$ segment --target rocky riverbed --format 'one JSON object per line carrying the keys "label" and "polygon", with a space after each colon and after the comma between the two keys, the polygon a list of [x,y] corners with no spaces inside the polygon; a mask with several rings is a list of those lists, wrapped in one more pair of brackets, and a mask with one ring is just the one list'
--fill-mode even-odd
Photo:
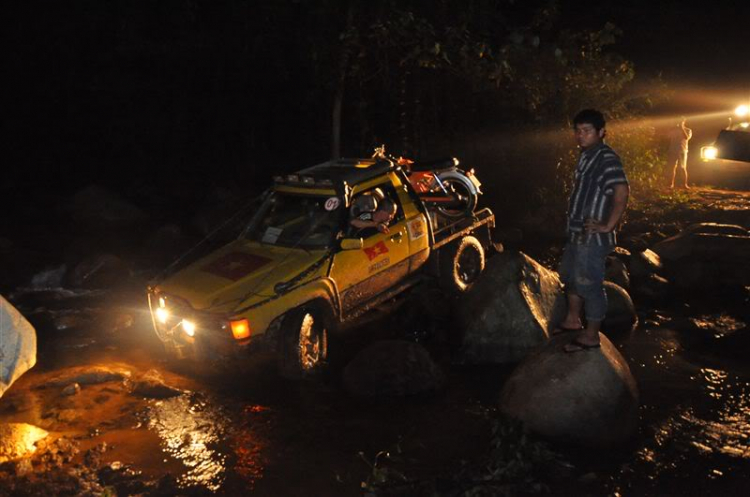
{"label": "rocky riverbed", "polygon": [[[341,338],[330,375],[318,383],[290,383],[278,379],[268,363],[194,370],[166,361],[151,328],[142,290],[156,261],[167,257],[152,247],[188,245],[191,234],[182,227],[154,226],[147,244],[135,244],[125,239],[97,240],[66,232],[55,239],[64,240],[65,258],[39,241],[39,232],[1,240],[3,260],[24,260],[28,264],[13,266],[4,294],[36,328],[39,342],[38,364],[16,382],[0,400],[0,426],[11,427],[20,441],[13,456],[0,461],[0,495],[430,495],[511,495],[549,491],[553,494],[610,495],[740,494],[750,482],[750,369],[744,356],[749,349],[750,283],[742,284],[742,259],[734,255],[735,272],[709,258],[689,261],[709,268],[699,279],[678,279],[686,268],[645,252],[696,223],[718,223],[750,228],[750,197],[747,193],[699,189],[633,199],[622,239],[630,286],[638,317],[636,330],[606,333],[630,366],[640,392],[639,433],[630,444],[615,451],[584,450],[527,436],[498,413],[498,396],[514,365],[459,365],[454,353],[457,335],[453,314],[443,306],[426,314],[404,304],[374,312],[355,334]],[[342,379],[347,365],[370,343],[379,338],[405,340],[425,348],[441,373],[440,386],[419,395],[364,398],[351,395]],[[542,213],[518,226],[525,236],[507,244],[554,270],[561,242],[544,230],[557,221]],[[108,202],[115,213],[93,221],[86,203],[101,192],[88,192],[69,205],[65,215],[119,234],[144,221],[137,211]],[[734,276],[729,285],[720,275]]]}

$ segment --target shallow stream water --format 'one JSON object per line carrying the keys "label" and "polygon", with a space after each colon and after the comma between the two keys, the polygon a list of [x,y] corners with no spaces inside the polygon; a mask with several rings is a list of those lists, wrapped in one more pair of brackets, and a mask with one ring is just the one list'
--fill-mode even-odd
{"label": "shallow stream water", "polygon": [[[349,398],[334,374],[325,382],[295,384],[278,379],[269,363],[217,374],[193,371],[165,363],[142,308],[135,313],[137,301],[122,306],[112,300],[97,302],[71,300],[71,307],[56,301],[24,309],[23,298],[19,304],[40,326],[40,363],[13,386],[0,405],[0,421],[24,421],[80,441],[82,451],[106,442],[105,462],[131,468],[144,479],[157,479],[167,473],[175,476],[177,486],[190,493],[237,495],[359,495],[363,484],[385,474],[392,482],[428,480],[448,476],[464,466],[481,462],[489,437],[489,414],[493,413],[501,386],[512,369],[505,367],[466,368],[443,363],[448,375],[447,389],[435,396],[417,399],[364,402]],[[610,337],[626,357],[637,380],[641,397],[641,427],[638,439],[623,452],[600,454],[564,447],[552,447],[574,465],[568,476],[548,481],[552,494],[593,495],[738,495],[750,482],[750,368],[737,348],[749,318],[742,305],[727,310],[719,303],[698,308],[685,307],[648,311],[637,330],[625,336]],[[94,364],[120,368],[135,376],[155,368],[167,384],[188,393],[165,399],[145,399],[129,394],[120,383],[84,384],[80,394],[61,401],[59,388],[39,388],[75,367]],[[78,313],[87,326],[58,329],[51,324]],[[134,316],[131,327],[112,329],[120,321],[101,317],[129,313]],[[89,324],[97,321],[110,323],[108,331]],[[688,330],[676,330],[674,324],[691,324]],[[375,320],[369,327],[382,326]]]}

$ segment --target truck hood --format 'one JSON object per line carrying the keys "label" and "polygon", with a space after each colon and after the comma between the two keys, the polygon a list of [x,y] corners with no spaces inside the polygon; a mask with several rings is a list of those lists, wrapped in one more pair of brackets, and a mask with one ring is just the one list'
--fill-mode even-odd
{"label": "truck hood", "polygon": [[277,283],[287,281],[294,277],[324,256],[325,250],[307,251],[267,245],[261,245],[255,242],[237,241],[224,247],[174,274],[158,285],[158,291],[185,299],[194,309],[215,312],[230,312],[242,303],[249,304],[275,295],[273,288]]}

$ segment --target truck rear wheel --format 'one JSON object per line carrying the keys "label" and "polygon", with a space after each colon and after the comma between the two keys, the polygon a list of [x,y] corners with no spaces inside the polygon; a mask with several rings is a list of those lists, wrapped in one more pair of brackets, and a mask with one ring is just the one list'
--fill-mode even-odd
{"label": "truck rear wheel", "polygon": [[297,380],[320,373],[326,364],[328,349],[328,332],[323,313],[313,308],[302,307],[289,312],[282,320],[280,332],[280,343],[278,359],[278,366],[279,374],[285,378]]}
{"label": "truck rear wheel", "polygon": [[439,274],[441,287],[446,291],[452,293],[462,293],[466,291],[473,285],[485,268],[485,252],[479,240],[473,236],[465,236],[444,249],[444,253],[440,254],[440,261],[441,265]]}

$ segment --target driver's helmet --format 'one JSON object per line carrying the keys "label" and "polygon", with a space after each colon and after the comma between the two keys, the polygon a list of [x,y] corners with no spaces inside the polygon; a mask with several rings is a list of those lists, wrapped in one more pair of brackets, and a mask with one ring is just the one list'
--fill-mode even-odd
{"label": "driver's helmet", "polygon": [[351,209],[351,213],[353,217],[357,217],[365,212],[374,212],[377,208],[378,202],[374,195],[368,194],[362,194],[355,198],[353,201]]}

